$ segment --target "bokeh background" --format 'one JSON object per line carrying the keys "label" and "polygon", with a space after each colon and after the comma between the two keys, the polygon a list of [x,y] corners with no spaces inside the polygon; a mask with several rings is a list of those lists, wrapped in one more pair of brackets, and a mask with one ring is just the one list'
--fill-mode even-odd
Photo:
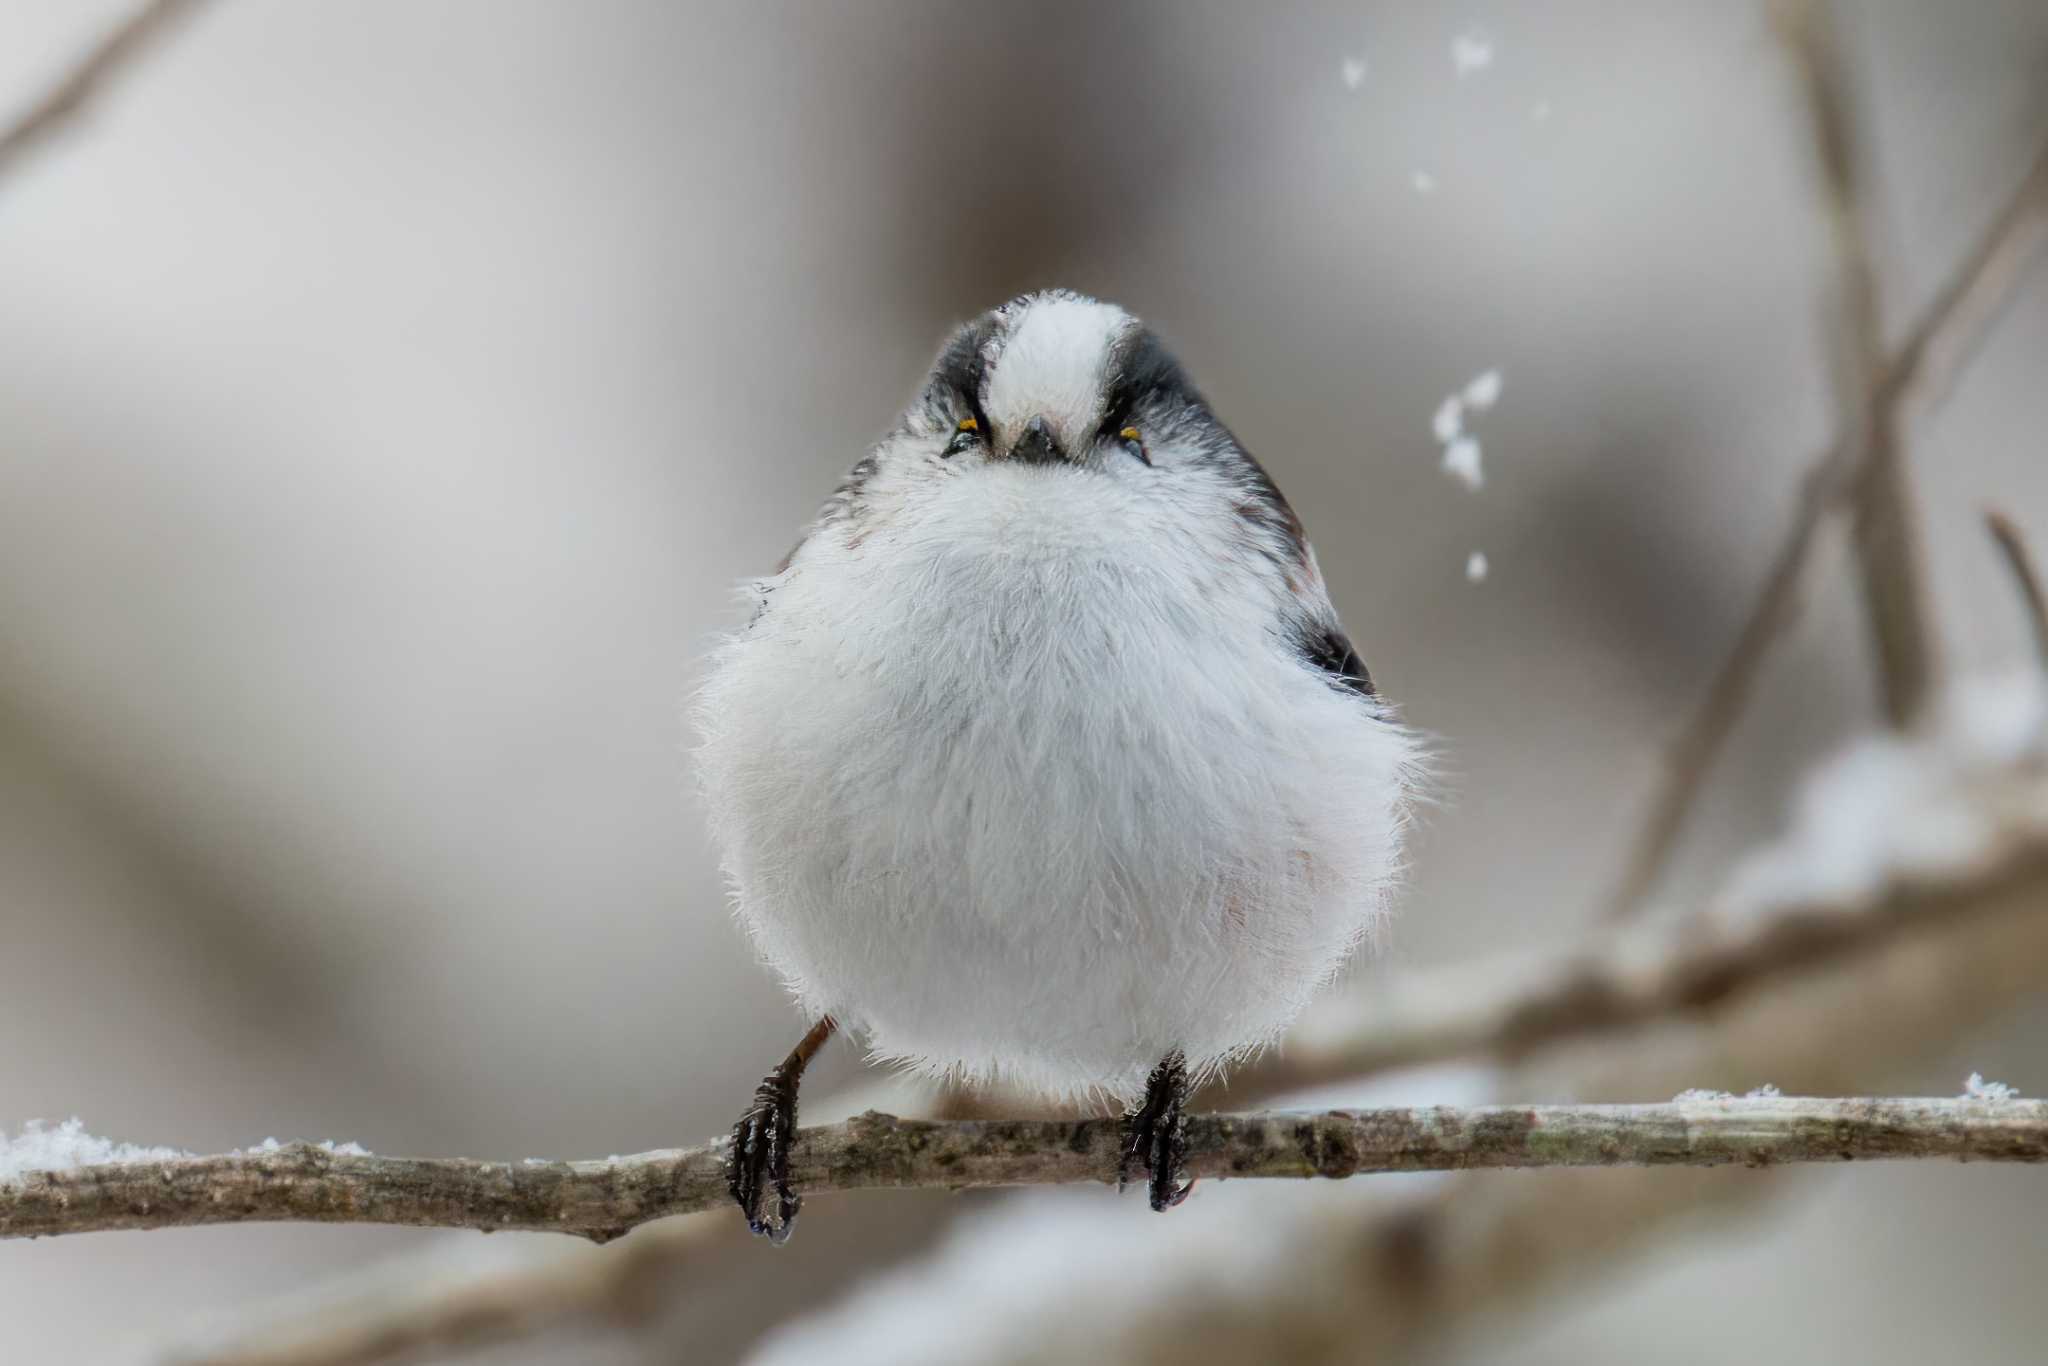
{"label": "bokeh background", "polygon": [[[736,620],[732,584],[772,565],[834,479],[894,416],[948,325],[1020,290],[1058,283],[1115,299],[1154,322],[1296,503],[1374,678],[1441,742],[1448,772],[1391,954],[1395,968],[1546,941],[1596,917],[1668,736],[1729,644],[1831,422],[1815,302],[1825,271],[1799,99],[1759,6],[1718,3],[1370,4],[512,3],[506,0],[225,1],[204,11],[84,121],[0,184],[0,1126],[75,1114],[112,1137],[212,1151],[269,1136],[356,1139],[381,1152],[566,1157],[695,1142],[722,1129],[800,1024],[729,920],[691,789],[683,699],[709,638]],[[2039,1361],[2048,1187],[2032,1171],[1918,1167],[1808,1174],[1772,1218],[1702,1229],[1462,1343],[1458,1360],[1534,1363],[1663,1360]],[[1900,332],[2018,179],[2048,119],[2048,11],[2035,0],[1840,7],[1872,153],[1889,325]],[[0,1358],[136,1361],[185,1330],[387,1257],[484,1239],[371,1229],[244,1227],[0,1244]],[[1910,434],[1946,647],[1959,670],[2021,659],[2025,630],[1977,516],[1994,501],[2048,542],[2048,271],[2033,276],[1944,407]],[[1773,661],[1664,894],[1684,901],[1776,823],[1798,771],[1876,717],[1860,623],[1833,543],[1806,612]],[[929,1241],[965,1201],[877,1195],[815,1211],[786,1252],[678,1285],[655,1331],[489,1360],[736,1360],[765,1328]],[[123,10],[116,4],[7,0],[0,7],[0,112],[20,107]],[[1901,1079],[1896,1089],[1948,1095],[1968,1069],[2048,1091],[2040,1009]],[[1429,419],[1444,394],[1498,366],[1505,395],[1478,423],[1489,477],[1476,493],[1443,475]],[[817,1096],[859,1080],[858,1054],[839,1045],[812,1079]],[[1492,42],[1492,64],[1459,76],[1449,47],[1465,31]]]}

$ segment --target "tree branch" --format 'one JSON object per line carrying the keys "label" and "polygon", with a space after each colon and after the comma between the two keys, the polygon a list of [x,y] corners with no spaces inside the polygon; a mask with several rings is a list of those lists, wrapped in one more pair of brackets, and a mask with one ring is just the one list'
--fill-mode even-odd
{"label": "tree branch", "polygon": [[[1189,1174],[1211,1178],[1342,1178],[1368,1173],[1547,1167],[1771,1165],[1856,1160],[2048,1161],[2048,1101],[1771,1098],[1681,1101],[1657,1105],[1507,1106],[1197,1116],[1188,1121]],[[539,1165],[342,1155],[305,1143],[267,1152],[100,1166],[29,1175],[23,1185],[0,1188],[0,1238],[265,1221],[359,1223],[561,1232],[607,1241],[649,1221],[724,1205],[727,1140],[698,1147],[596,1161]],[[1112,1181],[1120,1139],[1120,1119],[914,1121],[870,1112],[843,1123],[802,1130],[794,1143],[794,1179],[807,1191],[927,1187],[962,1188]]]}
{"label": "tree branch", "polygon": [[1823,179],[1823,210],[1835,261],[1831,371],[1844,441],[1857,453],[1858,472],[1852,491],[1856,548],[1865,609],[1878,655],[1881,697],[1893,726],[1904,727],[1923,710],[1935,687],[1937,644],[1927,610],[1923,559],[1899,440],[1896,410],[1884,391],[1885,354],[1879,288],[1861,181],[1863,156],[1828,0],[1781,0],[1777,7],[1783,35],[1799,70]]}
{"label": "tree branch", "polygon": [[2048,596],[2022,531],[2013,520],[1998,510],[1988,510],[1985,515],[1988,529],[2002,553],[2024,604],[2039,661],[2044,671],[2048,671]]}
{"label": "tree branch", "polygon": [[237,1306],[229,1321],[192,1331],[162,1353],[160,1366],[372,1366],[462,1356],[496,1345],[579,1329],[594,1335],[638,1329],[675,1307],[684,1271],[715,1271],[720,1263],[744,1253],[753,1240],[743,1221],[710,1213],[662,1221],[611,1247],[596,1251],[559,1241],[518,1269],[478,1272],[444,1245],[422,1255],[379,1260],[341,1283],[327,1283],[316,1290],[317,1306],[309,1309],[300,1295],[267,1308]]}
{"label": "tree branch", "polygon": [[1222,1091],[1238,1101],[1324,1086],[1398,1068],[1481,1054],[1514,1061],[1559,1042],[1712,1011],[1754,990],[1889,944],[1921,927],[1947,924],[2003,902],[2006,893],[2033,891],[2048,899],[2048,835],[2039,835],[1972,875],[1944,885],[1903,885],[1861,910],[1822,900],[1753,916],[1695,915],[1668,929],[1605,936],[1580,946],[1499,963],[1417,974],[1381,992],[1330,1005],[1290,1039],[1284,1054],[1261,1063]]}
{"label": "tree branch", "polygon": [[198,9],[206,0],[149,0],[104,36],[70,71],[20,116],[0,130],[0,175],[5,175],[22,156],[80,114],[119,75],[177,23]]}
{"label": "tree branch", "polygon": [[[1662,779],[1607,908],[1608,919],[1624,919],[1642,904],[1670,855],[1684,821],[1752,691],[1764,660],[1795,614],[1800,584],[1822,526],[1856,486],[1863,456],[1844,431],[1830,449],[1814,461],[1801,486],[1799,506],[1746,621],[1699,704],[1666,753]],[[2017,189],[1943,286],[1882,370],[1877,403],[1901,423],[1908,407],[1924,412],[1940,401],[2012,298],[2033,257],[2048,238],[2048,145],[2043,145]]]}

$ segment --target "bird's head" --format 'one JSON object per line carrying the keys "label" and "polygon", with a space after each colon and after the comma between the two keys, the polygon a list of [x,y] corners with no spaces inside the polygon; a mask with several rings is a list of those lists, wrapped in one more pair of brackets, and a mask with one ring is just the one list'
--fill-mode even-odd
{"label": "bird's head", "polygon": [[1165,437],[1184,437],[1213,424],[1206,404],[1155,336],[1121,308],[1061,290],[1022,296],[961,327],[944,347],[904,425],[945,437],[938,458],[968,464],[1005,461],[1067,466],[1113,476],[1137,467],[1157,468],[1152,449]]}
{"label": "bird's head", "polygon": [[1017,493],[1045,492],[1046,502],[1067,509],[1116,508],[1167,535],[1184,535],[1236,551],[1279,570],[1290,582],[1314,573],[1299,522],[1264,470],[1237,442],[1153,331],[1118,306],[1061,289],[1019,296],[960,327],[946,342],[919,391],[897,425],[855,469],[826,509],[823,521],[881,524],[928,516],[944,517],[976,502],[983,479]]}

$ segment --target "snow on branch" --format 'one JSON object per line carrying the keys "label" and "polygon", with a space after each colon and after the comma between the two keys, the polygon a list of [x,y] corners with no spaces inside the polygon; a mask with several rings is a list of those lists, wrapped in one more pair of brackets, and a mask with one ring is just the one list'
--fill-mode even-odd
{"label": "snow on branch", "polygon": [[[2048,1161],[2048,1102],[2011,1099],[1777,1099],[1689,1099],[1654,1105],[1496,1106],[1198,1116],[1189,1120],[1189,1170],[1204,1178],[1342,1178],[1366,1173],[1545,1167],[1775,1165],[1856,1160]],[[396,1224],[564,1232],[606,1242],[648,1221],[725,1204],[726,1141],[583,1163],[529,1164],[351,1155],[308,1144],[220,1156],[92,1165],[29,1175],[0,1190],[0,1238],[260,1221]],[[843,1123],[806,1129],[796,1139],[794,1172],[805,1191],[924,1187],[954,1188],[1103,1182],[1113,1178],[1118,1120],[908,1120],[871,1112]]]}

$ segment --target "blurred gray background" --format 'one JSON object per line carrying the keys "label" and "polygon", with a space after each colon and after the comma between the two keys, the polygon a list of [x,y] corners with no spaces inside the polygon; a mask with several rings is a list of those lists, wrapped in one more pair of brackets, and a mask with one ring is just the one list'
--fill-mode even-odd
{"label": "blurred gray background", "polygon": [[[1058,283],[1113,298],[1154,322],[1300,509],[1372,673],[1443,746],[1449,800],[1429,818],[1393,961],[1422,964],[1542,940],[1595,918],[1668,736],[1729,644],[1831,421],[1814,306],[1823,271],[1800,107],[1759,7],[1747,4],[1064,4],[226,3],[207,10],[82,124],[0,185],[0,1125],[79,1114],[94,1133],[210,1151],[275,1135],[359,1140],[379,1152],[569,1157],[699,1141],[724,1127],[800,1025],[730,922],[691,792],[683,698],[740,577],[769,568],[839,474],[894,416],[948,325],[1022,289]],[[1897,1168],[1816,1176],[1779,1219],[1702,1233],[1470,1346],[1473,1361],[1540,1362],[1662,1360],[2038,1361],[2048,1184],[2027,1170]],[[2048,9],[2036,0],[1842,6],[1874,157],[1890,326],[1900,332],[2017,180],[2048,122]],[[0,1244],[0,1355],[11,1361],[121,1359],[200,1314],[230,1312],[442,1236],[363,1229],[245,1227]],[[1946,642],[1958,669],[2020,659],[2025,632],[1976,517],[1995,501],[2048,542],[2048,273],[2035,274],[1944,408],[1911,434]],[[1807,613],[1773,662],[1666,893],[1682,899],[1774,824],[1799,770],[1875,717],[1859,621],[1832,545]],[[814,1218],[775,1267],[794,1284],[836,1285],[925,1237],[956,1202],[872,1196]],[[0,4],[0,116],[25,104],[122,6],[13,0]],[[729,1360],[792,1296],[744,1274],[677,1314],[696,1361]],[[1506,393],[1479,422],[1489,481],[1475,494],[1442,474],[1428,420],[1443,394],[1496,366]],[[1951,1094],[1967,1069],[2048,1091],[2040,1011],[1904,1088]],[[1449,43],[1472,28],[1494,43],[1494,63],[1460,78]],[[842,1045],[813,1083],[823,1093],[860,1066]]]}

